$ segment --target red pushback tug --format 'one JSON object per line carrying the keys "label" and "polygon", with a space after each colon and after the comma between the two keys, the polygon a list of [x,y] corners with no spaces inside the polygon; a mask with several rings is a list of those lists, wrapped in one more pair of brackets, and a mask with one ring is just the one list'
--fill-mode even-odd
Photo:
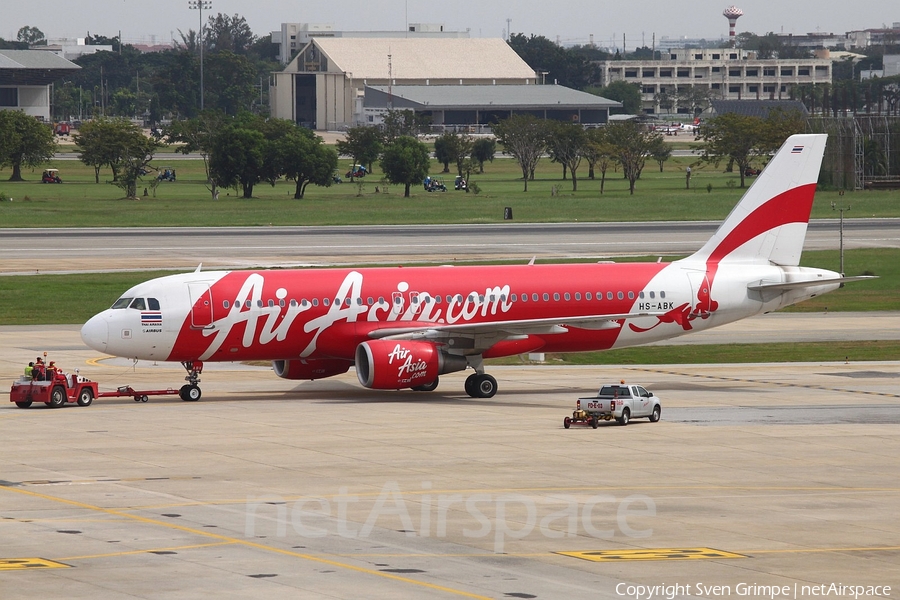
{"label": "red pushback tug", "polygon": [[38,380],[23,376],[17,381],[13,383],[10,394],[10,400],[21,408],[29,408],[34,402],[39,402],[55,408],[63,406],[67,402],[75,402],[80,406],[89,406],[98,395],[98,384],[76,374],[66,375],[59,371],[49,380]]}

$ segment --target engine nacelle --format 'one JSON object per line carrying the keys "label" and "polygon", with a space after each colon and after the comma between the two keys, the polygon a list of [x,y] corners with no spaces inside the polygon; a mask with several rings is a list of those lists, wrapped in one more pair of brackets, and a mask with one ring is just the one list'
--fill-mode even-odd
{"label": "engine nacelle", "polygon": [[289,360],[278,360],[272,361],[274,371],[279,377],[294,380],[312,380],[325,378],[347,372],[352,364],[350,361],[339,359],[293,359]]}
{"label": "engine nacelle", "polygon": [[451,355],[441,351],[431,342],[375,340],[361,343],[356,350],[356,370],[359,381],[364,387],[376,389],[397,389],[410,388],[431,383],[441,374],[463,370],[467,367],[466,357]]}

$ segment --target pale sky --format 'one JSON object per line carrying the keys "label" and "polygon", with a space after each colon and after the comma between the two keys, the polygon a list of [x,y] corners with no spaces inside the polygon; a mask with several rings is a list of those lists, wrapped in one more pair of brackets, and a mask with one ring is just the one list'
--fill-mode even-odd
{"label": "pale sky", "polygon": [[[727,20],[720,14],[732,1],[695,0],[691,1],[640,0],[626,3],[579,0],[457,0],[439,3],[422,0],[359,0],[331,2],[293,2],[281,0],[212,0],[212,7],[203,15],[220,13],[244,15],[255,35],[261,36],[279,28],[281,22],[329,23],[339,30],[404,30],[406,23],[441,23],[446,30],[464,31],[469,28],[471,37],[503,37],[509,18],[511,32],[541,35],[566,45],[590,43],[591,35],[598,46],[621,45],[624,32],[627,49],[652,44],[652,36],[717,39],[728,34]],[[199,29],[199,12],[189,9],[187,0],[2,0],[0,7],[0,37],[14,40],[20,26],[36,26],[49,38],[84,37],[87,32],[113,37],[121,30],[125,43],[151,43],[153,35],[157,44],[178,38],[178,30]],[[850,30],[882,27],[900,21],[900,9],[890,2],[838,2],[834,0],[757,0],[736,2],[745,14],[737,21],[737,31],[751,31],[760,35],[770,31],[799,34],[817,32],[842,34]]]}

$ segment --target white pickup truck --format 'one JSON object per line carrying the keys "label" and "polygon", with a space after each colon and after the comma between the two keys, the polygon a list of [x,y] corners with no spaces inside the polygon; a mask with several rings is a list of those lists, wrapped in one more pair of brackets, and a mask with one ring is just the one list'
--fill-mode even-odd
{"label": "white pickup truck", "polygon": [[596,429],[599,419],[610,420],[614,417],[620,425],[627,425],[632,418],[648,418],[650,422],[658,422],[661,416],[661,404],[659,398],[639,385],[627,385],[622,383],[603,385],[596,396],[579,398],[577,402],[577,406],[571,418],[566,417],[564,421],[564,427],[568,429],[571,423],[589,423]]}

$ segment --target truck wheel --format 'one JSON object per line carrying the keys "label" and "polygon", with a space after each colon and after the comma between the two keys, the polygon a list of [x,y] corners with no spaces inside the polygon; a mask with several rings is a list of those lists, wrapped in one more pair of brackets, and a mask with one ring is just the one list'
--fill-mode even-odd
{"label": "truck wheel", "polygon": [[89,388],[84,388],[79,395],[77,402],[78,406],[91,406],[93,399],[93,391]]}
{"label": "truck wheel", "polygon": [[32,401],[29,400],[27,401],[16,402],[16,406],[20,408],[28,408],[32,405]]}
{"label": "truck wheel", "polygon": [[628,424],[630,419],[630,411],[628,408],[624,408],[621,417],[616,419],[620,425],[624,426]]}
{"label": "truck wheel", "polygon": [[654,407],[654,408],[652,413],[649,418],[650,422],[654,423],[659,421],[661,416],[661,407],[658,405]]}
{"label": "truck wheel", "polygon": [[57,408],[62,407],[66,403],[67,399],[66,392],[61,386],[57,386],[52,389],[50,399],[48,405],[53,408]]}
{"label": "truck wheel", "polygon": [[599,420],[598,416],[594,414],[591,418],[591,425],[594,429],[598,428]]}
{"label": "truck wheel", "polygon": [[569,429],[571,424],[571,420],[569,417],[565,417],[564,420],[564,427],[565,429]]}

